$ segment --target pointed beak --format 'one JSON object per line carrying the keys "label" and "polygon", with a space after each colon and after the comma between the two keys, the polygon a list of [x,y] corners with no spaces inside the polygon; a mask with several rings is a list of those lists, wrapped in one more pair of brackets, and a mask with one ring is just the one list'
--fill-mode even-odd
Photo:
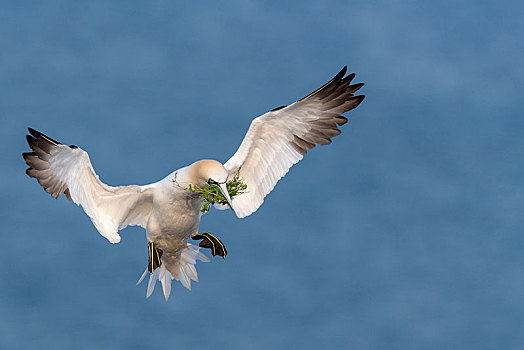
{"label": "pointed beak", "polygon": [[219,184],[219,187],[222,193],[226,199],[231,209],[234,211],[233,204],[232,206],[232,201],[227,190],[227,188],[226,183],[221,183],[223,184]]}

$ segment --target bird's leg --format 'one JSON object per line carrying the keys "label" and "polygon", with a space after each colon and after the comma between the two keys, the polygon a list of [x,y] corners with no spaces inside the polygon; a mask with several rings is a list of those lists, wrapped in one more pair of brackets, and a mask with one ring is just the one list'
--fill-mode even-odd
{"label": "bird's leg", "polygon": [[208,232],[204,232],[206,233],[197,234],[191,237],[194,240],[202,240],[198,245],[203,248],[207,248],[211,249],[211,254],[214,256],[218,255],[225,259],[227,254],[227,251],[224,244],[215,236]]}
{"label": "bird's leg", "polygon": [[161,265],[161,259],[163,252],[161,249],[157,248],[155,243],[151,242],[148,242],[148,269],[149,273],[153,273],[153,271]]}

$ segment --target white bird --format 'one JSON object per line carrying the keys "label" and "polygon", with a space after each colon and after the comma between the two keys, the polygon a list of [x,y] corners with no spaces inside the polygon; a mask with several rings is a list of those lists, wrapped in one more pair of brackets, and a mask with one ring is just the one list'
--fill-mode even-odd
{"label": "white bird", "polygon": [[[157,280],[161,282],[166,302],[170,294],[172,279],[179,280],[186,289],[191,289],[191,280],[198,281],[195,265],[196,260],[210,261],[196,246],[187,242],[189,238],[201,240],[200,247],[212,248],[212,254],[225,258],[227,251],[221,241],[209,233],[198,234],[201,217],[202,198],[183,189],[188,186],[202,186],[209,184],[218,186],[229,204],[239,218],[247,217],[258,209],[279,180],[288,172],[291,166],[301,160],[306,152],[318,144],[323,145],[331,143],[331,138],[342,132],[337,128],[348,121],[342,114],[358,106],[365,95],[353,96],[365,84],[361,83],[351,85],[354,74],[347,75],[345,66],[334,78],[320,88],[298,101],[289,105],[276,108],[254,119],[236,153],[224,164],[214,160],[201,160],[175,171],[156,183],[141,186],[135,185],[113,187],[103,183],[93,169],[87,152],[74,145],[66,146],[31,128],[27,140],[32,152],[22,154],[29,167],[25,173],[37,180],[52,197],[56,198],[62,194],[84,209],[101,235],[113,243],[121,241],[118,231],[129,225],[138,225],[146,229],[149,256],[148,265],[138,283],[149,273],[149,281],[146,297],[151,295]],[[236,175],[247,185],[246,191],[230,199],[225,182]]]}

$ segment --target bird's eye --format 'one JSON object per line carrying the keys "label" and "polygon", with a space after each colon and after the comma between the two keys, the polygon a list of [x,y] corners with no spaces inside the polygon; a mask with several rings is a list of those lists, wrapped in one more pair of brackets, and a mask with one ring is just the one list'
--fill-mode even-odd
{"label": "bird's eye", "polygon": [[209,184],[212,185],[216,185],[217,183],[217,182],[210,178],[207,180],[208,185]]}

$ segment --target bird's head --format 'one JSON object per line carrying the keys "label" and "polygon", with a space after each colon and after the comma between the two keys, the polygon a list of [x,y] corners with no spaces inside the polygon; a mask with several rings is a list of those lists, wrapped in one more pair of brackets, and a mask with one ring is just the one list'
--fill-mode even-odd
{"label": "bird's head", "polygon": [[213,160],[206,159],[195,162],[191,166],[192,178],[196,185],[200,186],[204,186],[205,184],[214,185],[218,186],[224,196],[228,202],[230,207],[233,208],[229,194],[227,190],[226,182],[228,177],[228,172],[224,166],[220,162]]}

